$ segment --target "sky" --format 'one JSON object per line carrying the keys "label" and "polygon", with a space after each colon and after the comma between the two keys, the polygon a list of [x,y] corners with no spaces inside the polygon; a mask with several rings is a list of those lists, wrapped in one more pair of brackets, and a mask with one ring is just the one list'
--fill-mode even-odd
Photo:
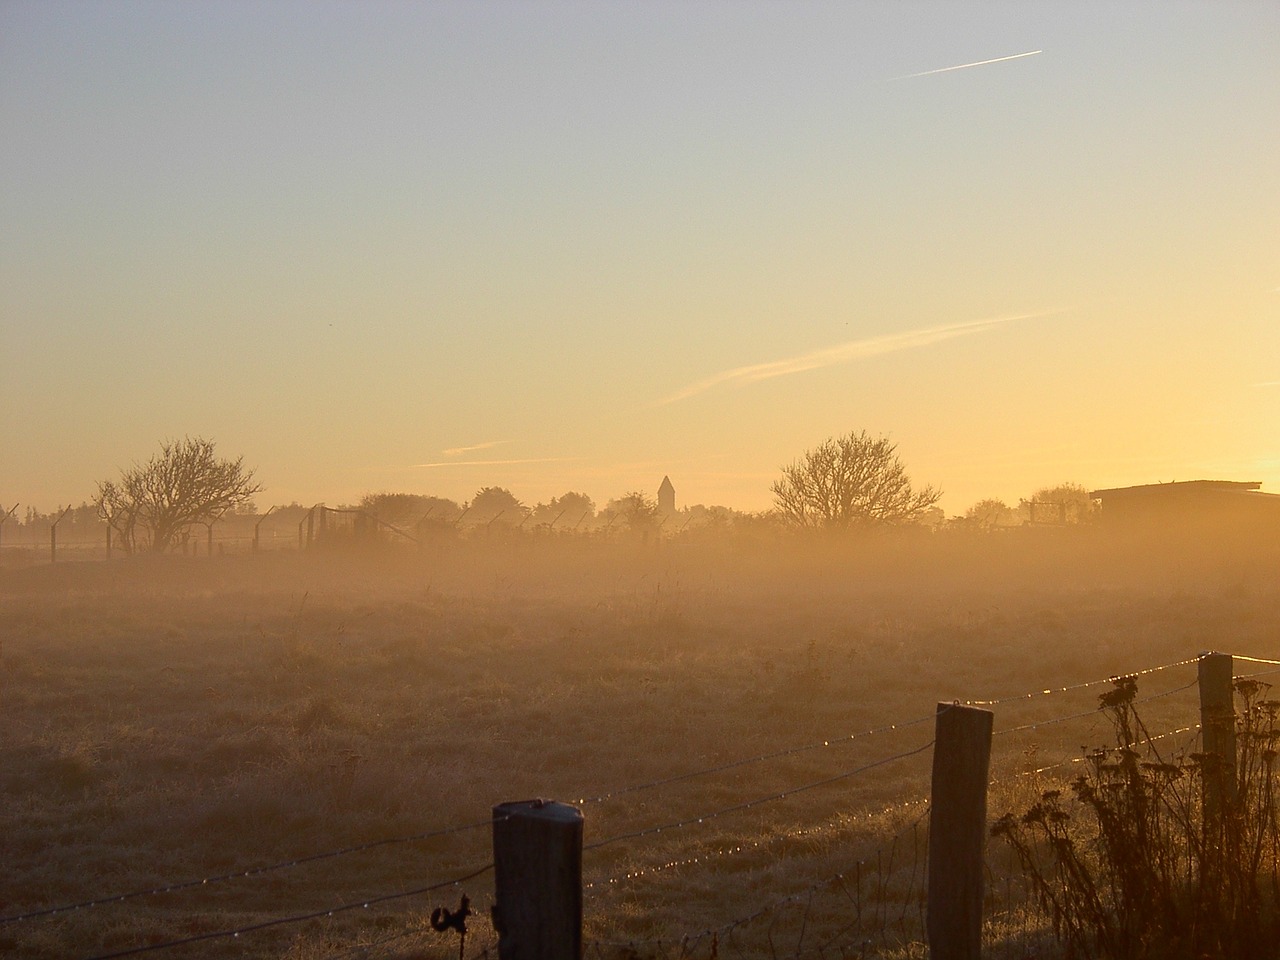
{"label": "sky", "polygon": [[942,489],[948,514],[989,496],[1016,501],[1062,481],[1098,487],[1205,478],[1257,481],[1280,493],[1280,4],[1244,3],[465,2],[0,2],[0,501],[46,509],[92,499],[97,483],[154,454],[163,439],[204,436],[257,471],[260,504],[352,503],[368,492],[417,492],[466,500],[482,486],[504,485],[529,505],[575,489],[603,501],[673,479],[679,501],[764,510],[779,470],[828,437],[859,430],[892,438],[911,477]]}

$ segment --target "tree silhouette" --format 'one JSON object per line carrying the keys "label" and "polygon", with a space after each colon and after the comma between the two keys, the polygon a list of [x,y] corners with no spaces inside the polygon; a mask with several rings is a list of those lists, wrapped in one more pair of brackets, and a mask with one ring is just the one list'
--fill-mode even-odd
{"label": "tree silhouette", "polygon": [[451,523],[461,515],[463,509],[453,500],[430,495],[385,492],[367,494],[361,498],[359,507],[384,522],[407,529],[424,521],[438,523]]}
{"label": "tree silhouette", "polygon": [[545,503],[540,503],[534,508],[532,519],[534,524],[558,525],[560,529],[571,528],[595,515],[595,503],[587,494],[570,491]]}
{"label": "tree silhouette", "polygon": [[489,522],[501,517],[504,523],[518,523],[525,515],[526,511],[523,505],[508,489],[500,487],[484,487],[477,492],[470,502],[470,521],[481,523]]}
{"label": "tree silhouette", "polygon": [[641,491],[632,491],[607,505],[606,512],[622,520],[629,530],[643,534],[654,531],[661,525],[662,515],[656,501]]}
{"label": "tree silhouette", "polygon": [[1015,511],[1001,500],[996,498],[989,498],[978,501],[966,510],[965,519],[978,528],[984,530],[991,530],[1001,526],[1013,525],[1017,522]]}
{"label": "tree silhouette", "polygon": [[1037,523],[1083,524],[1095,521],[1100,514],[1100,504],[1091,498],[1088,488],[1078,483],[1067,482],[1039,489],[1023,504],[1028,520]]}
{"label": "tree silhouette", "polygon": [[249,502],[263,487],[253,481],[253,471],[244,467],[242,457],[234,460],[216,458],[214,441],[198,438],[162,442],[160,453],[145,463],[122,471],[119,480],[99,482],[96,503],[99,514],[117,534],[122,548],[130,552],[146,549],[156,552],[164,552],[193,524],[214,522],[229,510]]}
{"label": "tree silhouette", "polygon": [[784,469],[782,477],[771,485],[776,511],[786,523],[800,528],[838,530],[886,526],[918,521],[940,499],[941,491],[931,486],[914,489],[896,453],[896,445],[884,437],[874,438],[862,431],[827,440]]}

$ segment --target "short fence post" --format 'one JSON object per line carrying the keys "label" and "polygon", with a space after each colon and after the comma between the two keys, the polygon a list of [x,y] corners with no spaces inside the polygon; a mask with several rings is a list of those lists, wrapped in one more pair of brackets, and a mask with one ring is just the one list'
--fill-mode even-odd
{"label": "short fence post", "polygon": [[1200,696],[1202,752],[1210,757],[1203,771],[1203,799],[1206,819],[1215,818],[1221,810],[1224,803],[1229,804],[1235,800],[1236,744],[1233,691],[1234,672],[1233,657],[1228,654],[1208,652],[1202,654],[1198,662],[1198,675]]}
{"label": "short fence post", "polygon": [[984,861],[984,845],[987,832],[986,800],[993,720],[993,714],[988,710],[946,703],[938,703],[933,761],[929,844],[927,930],[931,960],[979,960],[981,948]]}
{"label": "short fence post", "polygon": [[493,836],[495,886],[494,925],[499,935],[498,952],[500,960],[579,960],[582,952],[582,867],[583,817],[578,808],[553,801],[534,800],[499,804],[493,808]]}

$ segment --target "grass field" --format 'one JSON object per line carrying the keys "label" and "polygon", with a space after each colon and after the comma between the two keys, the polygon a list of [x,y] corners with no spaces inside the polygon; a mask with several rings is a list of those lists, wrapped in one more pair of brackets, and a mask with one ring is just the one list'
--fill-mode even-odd
{"label": "grass field", "polygon": [[[1053,774],[1018,775],[1077,755],[1106,732],[1093,710],[1106,684],[1051,694],[1035,693],[1183,660],[1209,649],[1270,658],[1280,654],[1280,569],[1273,554],[1116,553],[1060,530],[1053,536],[785,550],[776,545],[460,544],[430,555],[278,556],[21,567],[0,571],[0,917],[244,871],[335,850],[474,824],[478,827],[229,879],[0,925],[0,954],[32,958],[91,957],[331,909],[464,876],[490,861],[489,811],[496,802],[542,797],[582,804],[588,844],[641,832],[585,854],[588,953],[603,956],[680,955],[679,939],[770,910],[730,931],[686,945],[689,955],[924,955],[918,930],[929,750],[779,800],[729,810],[928,745],[937,702],[1036,695],[996,705],[996,731],[1083,713],[1078,719],[998,735],[993,758],[992,818],[1026,800]],[[457,957],[457,938],[429,930],[425,917],[468,892],[476,911],[467,956],[491,948],[492,875],[454,887],[150,954],[179,957]],[[1179,690],[1142,706],[1153,732],[1187,727],[1197,720],[1194,663],[1143,676],[1139,695]],[[991,885],[991,955],[1022,956],[1043,937],[1038,919],[1021,911],[1012,881]],[[637,791],[628,788],[803,746],[784,756]]]}

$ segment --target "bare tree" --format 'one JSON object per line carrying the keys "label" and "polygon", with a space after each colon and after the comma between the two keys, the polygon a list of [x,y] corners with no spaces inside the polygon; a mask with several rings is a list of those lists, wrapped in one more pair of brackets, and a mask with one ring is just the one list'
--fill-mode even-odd
{"label": "bare tree", "polygon": [[221,459],[215,456],[213,441],[199,438],[162,442],[160,453],[144,463],[122,471],[118,480],[99,482],[96,503],[99,514],[118,535],[121,547],[130,552],[142,550],[165,552],[193,524],[214,522],[229,510],[249,502],[263,487],[253,481],[253,471],[244,467],[243,458]]}
{"label": "bare tree", "polygon": [[782,477],[771,485],[777,512],[788,524],[803,528],[840,530],[894,525],[918,521],[941,498],[941,491],[931,486],[914,489],[896,452],[896,445],[884,437],[874,438],[862,431],[827,440],[784,469]]}

